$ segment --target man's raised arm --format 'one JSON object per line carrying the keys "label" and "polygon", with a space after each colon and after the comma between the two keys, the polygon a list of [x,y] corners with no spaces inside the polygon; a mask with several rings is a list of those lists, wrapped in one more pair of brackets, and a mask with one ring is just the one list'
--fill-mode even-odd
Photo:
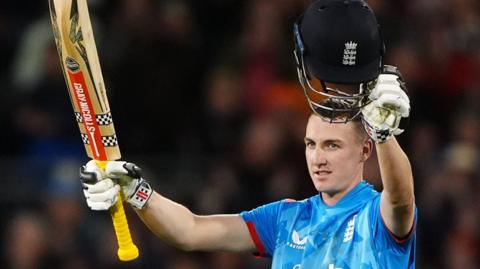
{"label": "man's raised arm", "polygon": [[381,197],[380,211],[385,224],[392,233],[397,237],[401,238],[407,236],[412,229],[414,218],[414,187],[411,167],[407,157],[395,138],[392,138],[383,143],[376,145],[378,159],[383,186],[383,191]]}
{"label": "man's raised arm", "polygon": [[106,210],[115,204],[121,186],[126,201],[132,205],[139,216],[152,232],[167,243],[184,250],[214,250],[237,251],[252,251],[256,248],[251,238],[246,224],[238,214],[201,216],[193,214],[189,209],[156,193],[141,176],[140,168],[131,163],[112,161],[107,164],[104,172],[95,163],[91,161],[81,169],[81,177],[88,206],[93,210]]}
{"label": "man's raised arm", "polygon": [[414,188],[412,170],[408,158],[398,143],[394,136],[401,134],[404,130],[400,128],[400,123],[403,118],[408,118],[410,113],[410,102],[402,76],[397,68],[392,66],[384,66],[384,72],[377,78],[376,83],[369,96],[370,101],[366,106],[362,108],[362,121],[365,128],[371,139],[375,141],[378,159],[383,186],[383,190],[381,198],[380,211],[384,222],[388,229],[397,237],[401,238],[407,236],[412,229],[414,218]]}

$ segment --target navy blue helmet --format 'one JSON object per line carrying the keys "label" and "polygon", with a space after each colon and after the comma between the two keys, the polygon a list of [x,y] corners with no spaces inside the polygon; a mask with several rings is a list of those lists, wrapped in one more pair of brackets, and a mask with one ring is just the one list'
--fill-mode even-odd
{"label": "navy blue helmet", "polygon": [[[366,104],[368,99],[369,88],[379,75],[383,66],[383,57],[385,49],[376,18],[371,8],[362,0],[319,0],[312,3],[294,25],[295,56],[297,63],[298,77],[311,108],[315,111],[321,109],[330,112],[333,120],[337,112],[346,113],[350,115],[348,120],[355,118],[360,112],[360,108]],[[326,87],[325,82],[340,84],[359,84],[359,91],[352,93]],[[313,87],[312,79],[317,79],[322,87]]]}

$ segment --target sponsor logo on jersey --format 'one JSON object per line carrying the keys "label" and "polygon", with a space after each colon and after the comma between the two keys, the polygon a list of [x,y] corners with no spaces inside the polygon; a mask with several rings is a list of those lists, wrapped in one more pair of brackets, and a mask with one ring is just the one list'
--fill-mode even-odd
{"label": "sponsor logo on jersey", "polygon": [[293,230],[291,237],[292,242],[288,242],[287,245],[292,248],[301,250],[305,249],[305,245],[308,239],[308,235],[302,238],[301,239],[299,233],[295,230]]}

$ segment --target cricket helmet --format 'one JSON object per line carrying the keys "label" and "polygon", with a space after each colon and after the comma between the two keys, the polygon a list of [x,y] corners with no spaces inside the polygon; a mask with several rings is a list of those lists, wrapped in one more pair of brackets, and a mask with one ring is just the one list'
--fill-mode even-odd
{"label": "cricket helmet", "polygon": [[[295,56],[299,81],[303,88],[309,104],[313,111],[324,110],[329,113],[331,120],[335,121],[337,114],[348,115],[344,121],[351,120],[360,114],[360,110],[368,101],[368,95],[382,69],[385,50],[384,44],[376,18],[371,8],[362,0],[317,0],[311,4],[294,25]],[[357,92],[346,92],[341,90],[326,87],[326,82],[341,84],[359,84]],[[318,81],[320,85],[315,85],[314,81]]]}

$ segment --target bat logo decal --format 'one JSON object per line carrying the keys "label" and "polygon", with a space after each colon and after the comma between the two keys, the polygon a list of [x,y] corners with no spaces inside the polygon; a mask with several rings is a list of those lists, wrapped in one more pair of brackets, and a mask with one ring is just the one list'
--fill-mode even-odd
{"label": "bat logo decal", "polygon": [[66,60],[65,61],[66,65],[69,70],[73,72],[77,72],[80,68],[80,66],[78,62],[77,62],[72,58],[67,56]]}

